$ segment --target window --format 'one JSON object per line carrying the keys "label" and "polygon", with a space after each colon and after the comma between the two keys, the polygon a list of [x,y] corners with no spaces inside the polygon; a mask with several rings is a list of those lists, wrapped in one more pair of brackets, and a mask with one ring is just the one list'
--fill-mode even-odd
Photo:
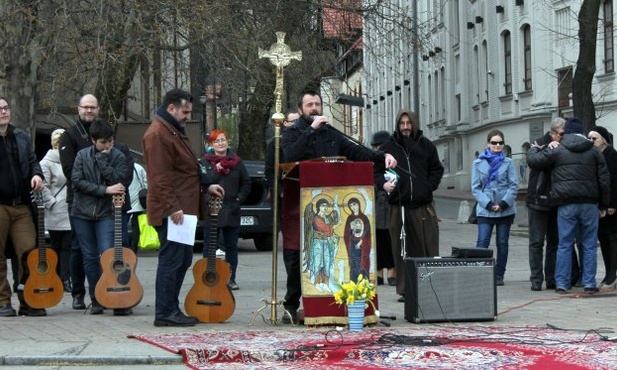
{"label": "window", "polygon": [[481,74],[480,69],[479,56],[478,47],[474,46],[473,50],[474,56],[474,60],[476,68],[475,69],[476,79],[475,77],[476,96],[478,100],[478,104],[480,101],[480,93],[481,89],[480,82],[480,78]]}
{"label": "window", "polygon": [[482,50],[484,59],[483,72],[484,89],[486,102],[489,100],[489,77],[488,51],[487,42],[485,39],[482,43]]}
{"label": "window", "polygon": [[512,74],[511,51],[511,36],[509,31],[505,31],[502,36],[503,40],[504,65],[504,87],[506,95],[512,95]]}
{"label": "window", "polygon": [[445,69],[443,66],[441,69],[441,93],[442,97],[441,99],[442,115],[442,119],[446,119],[446,82]]}
{"label": "window", "polygon": [[573,80],[572,67],[567,68],[563,69],[557,71],[558,85],[558,107],[568,107],[570,104],[570,97],[569,95],[572,91],[572,84]]}
{"label": "window", "polygon": [[605,73],[610,73],[614,72],[614,58],[613,35],[613,19],[612,0],[605,0],[603,4],[604,22],[604,63]]}
{"label": "window", "polygon": [[530,26],[527,24],[523,26],[523,40],[524,50],[523,48],[524,56],[524,83],[525,91],[529,91],[532,90],[532,75],[531,52],[531,33]]}

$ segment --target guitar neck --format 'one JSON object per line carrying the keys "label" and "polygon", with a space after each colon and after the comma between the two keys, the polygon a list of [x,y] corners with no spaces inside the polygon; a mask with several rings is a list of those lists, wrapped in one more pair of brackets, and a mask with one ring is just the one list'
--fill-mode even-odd
{"label": "guitar neck", "polygon": [[122,232],[122,206],[114,205],[114,257],[116,261],[121,261],[123,258]]}
{"label": "guitar neck", "polygon": [[42,205],[37,205],[38,221],[37,223],[38,227],[38,238],[39,258],[39,262],[43,262],[46,261],[46,256],[45,235],[44,206]]}
{"label": "guitar neck", "polygon": [[208,232],[208,250],[207,257],[208,261],[207,266],[207,271],[211,272],[216,270],[216,253],[218,238],[218,231],[217,227],[218,221],[218,214],[211,214],[210,216]]}

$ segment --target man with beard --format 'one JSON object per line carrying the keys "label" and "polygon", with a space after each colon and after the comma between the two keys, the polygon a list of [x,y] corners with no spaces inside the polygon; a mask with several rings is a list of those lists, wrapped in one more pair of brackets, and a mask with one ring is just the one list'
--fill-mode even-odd
{"label": "man with beard", "polygon": [[[90,136],[90,127],[98,118],[100,110],[97,98],[91,94],[87,94],[81,97],[78,107],[78,117],[73,125],[64,132],[60,138],[59,144],[60,160],[66,180],[67,194],[66,200],[71,210],[73,198],[73,187],[71,179],[75,158],[80,150],[93,145]],[[87,308],[84,301],[85,293],[85,272],[81,247],[74,231],[72,237],[72,246],[70,256],[70,270],[73,302],[72,308],[78,310]],[[133,169],[133,157],[127,145],[120,142],[115,142],[115,146],[124,154],[128,168]],[[128,220],[125,213],[130,207],[130,198],[127,192],[125,204],[122,209],[123,213],[122,225],[124,242]],[[99,305],[93,307],[90,314],[103,314],[103,308]],[[128,189],[133,177],[133,172],[131,171],[124,186]],[[116,310],[114,314],[121,315],[128,314],[129,310]],[[75,230],[73,216],[69,215],[71,229]],[[123,245],[128,246],[128,242]]]}
{"label": "man with beard", "polygon": [[207,187],[209,193],[219,197],[224,197],[224,190],[220,185],[214,184],[209,176],[203,172],[185,130],[185,124],[191,117],[193,96],[185,90],[173,89],[166,93],[161,105],[157,109],[153,120],[143,137],[144,160],[147,168],[148,193],[146,210],[149,224],[155,227],[161,244],[159,251],[155,287],[155,326],[192,326],[197,323],[197,319],[184,314],[179,308],[179,295],[186,272],[191,265],[193,257],[193,245],[184,244],[167,239],[168,222],[172,222],[176,225],[182,225],[185,215],[197,215],[200,220],[205,217],[205,209],[202,197],[201,186]]}
{"label": "man with beard", "polygon": [[[283,162],[293,162],[331,156],[345,156],[352,161],[372,161],[388,168],[394,168],[397,162],[392,155],[381,152],[375,152],[353,141],[341,132],[330,126],[328,117],[322,116],[322,99],[318,92],[311,90],[307,90],[300,94],[298,101],[298,110],[301,115],[292,126],[286,129],[282,136],[281,144],[283,151]],[[293,318],[283,316],[283,323],[296,322],[301,294],[300,251],[300,222],[299,191],[284,190],[282,215],[281,219],[283,239],[283,257],[287,274],[287,289],[284,306]]]}
{"label": "man with beard", "polygon": [[433,204],[433,191],[437,189],[441,181],[444,171],[435,146],[430,140],[424,137],[415,113],[402,109],[397,115],[395,133],[381,145],[379,149],[392,154],[399,164],[395,170],[399,178],[397,182],[385,180],[384,175],[385,168],[379,165],[375,165],[375,184],[377,188],[382,188],[389,194],[390,214],[390,224],[389,229],[392,242],[397,280],[396,292],[400,295],[399,302],[404,302],[405,286],[405,268],[403,258],[401,254],[401,229],[404,224],[405,236],[405,249],[402,254],[407,257],[431,257],[439,255],[439,234],[438,219]]}

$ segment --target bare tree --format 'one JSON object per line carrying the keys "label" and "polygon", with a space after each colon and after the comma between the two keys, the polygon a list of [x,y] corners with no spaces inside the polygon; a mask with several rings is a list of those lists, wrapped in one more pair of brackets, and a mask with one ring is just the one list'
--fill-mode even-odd
{"label": "bare tree", "polygon": [[584,122],[584,129],[586,133],[595,125],[596,119],[595,109],[592,92],[592,85],[596,67],[595,63],[599,8],[600,8],[600,1],[594,0],[584,0],[578,15],[579,29],[578,33],[579,37],[579,54],[576,68],[573,80],[573,86],[576,86],[572,93],[573,97],[573,114]]}

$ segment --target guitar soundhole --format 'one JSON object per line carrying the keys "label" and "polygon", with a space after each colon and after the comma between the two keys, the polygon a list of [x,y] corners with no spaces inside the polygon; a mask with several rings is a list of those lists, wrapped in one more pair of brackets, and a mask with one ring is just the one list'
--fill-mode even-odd
{"label": "guitar soundhole", "polygon": [[49,265],[47,261],[38,261],[36,269],[39,274],[42,275],[46,274],[49,270]]}
{"label": "guitar soundhole", "polygon": [[205,285],[207,285],[212,286],[217,284],[218,280],[218,274],[215,272],[206,272],[203,276],[203,281]]}
{"label": "guitar soundhole", "polygon": [[119,260],[116,261],[115,260],[112,266],[112,270],[116,273],[119,274],[125,271],[126,267],[125,263],[123,261]]}

